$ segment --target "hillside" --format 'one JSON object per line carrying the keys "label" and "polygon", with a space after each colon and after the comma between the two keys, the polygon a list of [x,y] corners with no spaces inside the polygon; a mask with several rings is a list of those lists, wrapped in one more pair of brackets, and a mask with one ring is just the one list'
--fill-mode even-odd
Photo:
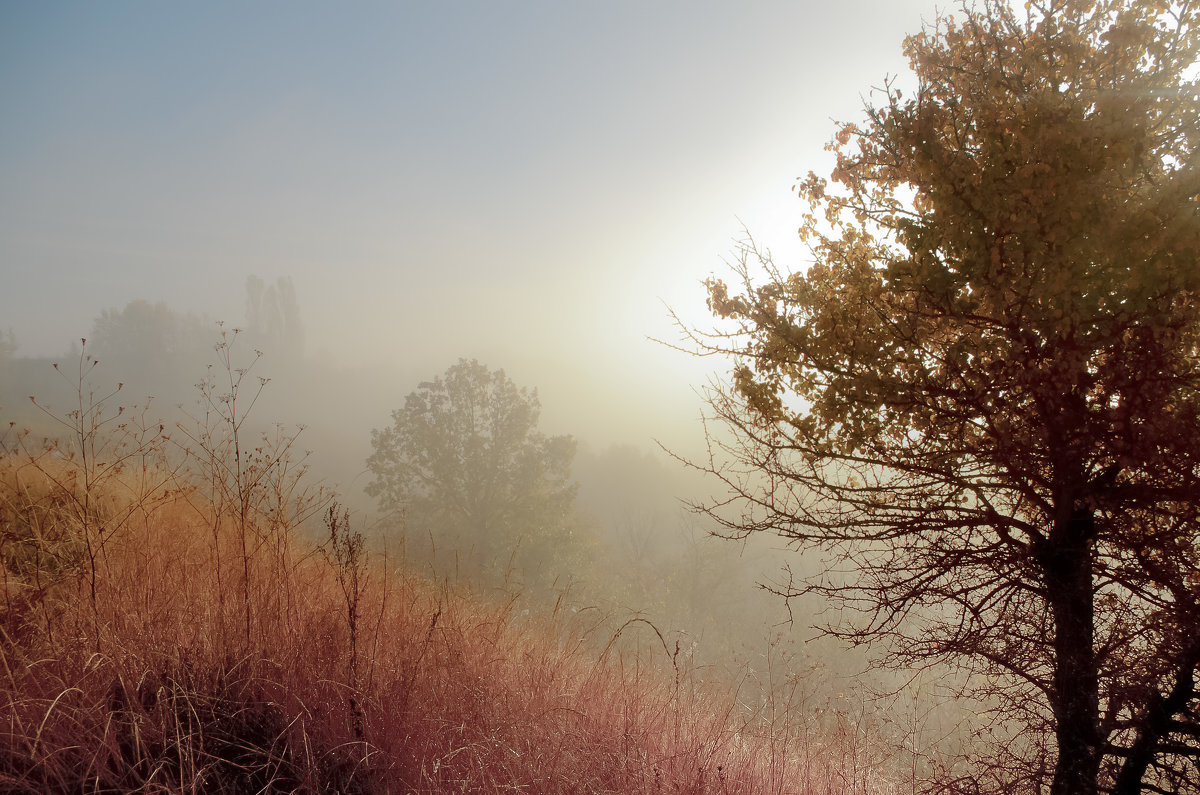
{"label": "hillside", "polygon": [[[722,687],[705,683],[649,623],[570,603],[565,594],[539,617],[513,595],[497,599],[421,579],[383,551],[368,553],[343,514],[315,511],[315,496],[285,489],[284,479],[255,491],[221,490],[182,464],[173,468],[123,449],[107,459],[11,443],[0,463],[0,534],[3,586],[0,615],[5,722],[0,723],[0,790],[8,792],[523,792],[857,793],[894,791],[871,750],[849,730],[818,736],[782,703],[749,709]],[[324,524],[323,544],[313,543],[311,528]],[[307,505],[308,533],[299,526]]]}

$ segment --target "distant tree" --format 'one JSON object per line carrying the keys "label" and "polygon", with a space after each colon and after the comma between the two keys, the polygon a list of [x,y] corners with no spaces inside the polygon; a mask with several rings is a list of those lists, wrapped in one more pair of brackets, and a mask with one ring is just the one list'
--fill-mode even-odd
{"label": "distant tree", "polygon": [[712,509],[734,535],[770,531],[838,556],[839,570],[780,590],[832,596],[852,619],[831,629],[858,643],[880,642],[885,662],[902,667],[944,662],[959,664],[994,721],[981,730],[974,775],[947,774],[937,791],[1093,793],[1200,792],[1200,151],[1197,6],[1189,2],[1054,0],[1026,3],[1024,12],[987,0],[908,39],[905,48],[918,81],[911,96],[887,83],[863,124],[842,126],[830,148],[837,158],[830,183],[811,174],[797,188],[810,207],[800,231],[814,258],[808,268],[784,269],[750,243],[736,268],[739,285],[709,281],[709,308],[732,325],[697,339],[704,348],[735,356],[731,385],[712,394],[712,406],[733,430],[729,463],[706,465],[731,487],[738,510]]}
{"label": "distant tree", "polygon": [[0,331],[0,376],[7,376],[9,365],[14,360],[18,347],[15,335],[11,329]]}
{"label": "distant tree", "polygon": [[536,394],[516,386],[501,370],[493,371],[476,361],[461,360],[442,375],[419,386],[392,415],[392,427],[372,431],[373,453],[366,462],[374,478],[365,490],[387,511],[403,512],[410,538],[418,541],[431,534],[437,543],[452,546],[477,568],[494,571],[507,565],[514,550],[522,550],[518,561],[530,566],[557,558],[569,545],[576,486],[569,477],[576,444],[570,436],[546,437],[537,430],[540,405]]}
{"label": "distant tree", "polygon": [[258,276],[250,275],[246,283],[246,332],[250,344],[258,348],[275,352],[286,362],[295,363],[303,358],[305,347],[305,335],[298,302],[293,282],[289,277],[279,277],[274,284],[267,285]]}
{"label": "distant tree", "polygon": [[120,373],[123,380],[132,385],[131,393],[147,391],[160,398],[179,399],[188,394],[198,375],[202,374],[212,352],[215,326],[193,315],[176,312],[162,302],[153,303],[143,300],[130,301],[122,310],[104,310],[94,323],[86,344],[96,360],[103,360],[107,372]]}
{"label": "distant tree", "polygon": [[5,441],[7,434],[8,423],[14,421],[9,415],[10,408],[9,402],[14,400],[11,385],[14,381],[12,374],[13,369],[12,365],[18,348],[15,336],[11,329],[0,331],[0,454],[5,450]]}

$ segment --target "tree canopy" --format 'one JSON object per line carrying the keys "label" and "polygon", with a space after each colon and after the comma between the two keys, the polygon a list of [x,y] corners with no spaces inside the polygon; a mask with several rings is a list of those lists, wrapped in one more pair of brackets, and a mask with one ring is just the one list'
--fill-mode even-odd
{"label": "tree canopy", "polygon": [[493,371],[477,361],[462,360],[406,397],[404,406],[392,413],[392,426],[371,432],[374,451],[366,463],[374,478],[365,491],[378,499],[382,510],[402,513],[411,542],[420,543],[427,539],[457,552],[457,559],[484,573],[503,571],[516,551],[528,574],[538,565],[560,557],[568,546],[576,487],[569,476],[576,445],[571,436],[545,436],[537,430],[540,406],[536,393],[517,386],[500,370]]}
{"label": "tree canopy", "polygon": [[1000,1],[966,7],[905,41],[917,88],[905,94],[890,81],[868,102],[863,123],[841,125],[829,147],[837,160],[829,180],[811,174],[796,187],[808,206],[800,229],[813,261],[784,268],[750,242],[742,253],[733,282],[709,280],[709,308],[724,322],[715,334],[696,336],[705,350],[733,355],[732,379],[711,394],[714,411],[733,429],[726,463],[706,465],[732,489],[734,499],[711,509],[731,533],[772,532],[841,557],[840,571],[785,588],[838,598],[853,619],[830,629],[855,641],[881,643],[884,662],[901,667],[949,661],[973,674],[964,681],[991,710],[970,773],[946,772],[940,791],[1088,793],[1175,792],[1200,788],[1200,190],[1197,8],[1190,2],[1050,0],[1015,10]]}

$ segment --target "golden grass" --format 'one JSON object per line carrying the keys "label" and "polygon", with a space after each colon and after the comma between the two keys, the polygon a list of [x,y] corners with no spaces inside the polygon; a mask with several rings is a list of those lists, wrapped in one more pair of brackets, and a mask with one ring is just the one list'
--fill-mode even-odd
{"label": "golden grass", "polygon": [[[149,495],[112,481],[96,500],[122,521],[105,532],[97,557],[95,610],[80,551],[80,525],[67,496],[70,462],[45,457],[0,458],[0,559],[4,561],[0,725],[0,792],[212,792],[858,793],[895,791],[852,736],[817,737],[785,708],[768,721],[739,707],[734,693],[700,683],[666,644],[640,657],[611,642],[621,629],[594,609],[573,610],[561,604],[534,620],[518,614],[515,600],[493,602],[423,580],[376,555],[359,601],[357,673],[351,682],[346,602],[330,559],[290,527],[250,528],[250,582],[244,582],[239,531],[187,485],[170,484]],[[248,644],[243,614],[247,600],[252,610]]]}

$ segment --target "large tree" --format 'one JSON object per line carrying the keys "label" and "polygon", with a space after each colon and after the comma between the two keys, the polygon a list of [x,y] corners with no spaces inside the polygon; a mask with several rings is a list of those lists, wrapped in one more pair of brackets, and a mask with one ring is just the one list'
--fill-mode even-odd
{"label": "large tree", "polygon": [[951,775],[937,786],[961,790],[1069,794],[1200,791],[1200,227],[1200,97],[1195,3],[1146,0],[1045,0],[1016,11],[1000,1],[966,7],[905,41],[916,88],[905,93],[889,82],[868,102],[863,123],[841,125],[830,147],[837,161],[829,181],[810,174],[797,187],[808,206],[801,229],[813,261],[784,268],[750,243],[732,284],[710,280],[709,308],[723,321],[716,333],[696,337],[705,348],[735,356],[730,384],[713,392],[712,405],[734,432],[717,440],[733,457],[712,465],[736,497],[712,509],[732,533],[774,532],[841,557],[840,570],[789,587],[837,598],[851,619],[831,629],[859,642],[880,644],[883,662],[905,667],[945,661],[967,669],[966,683],[992,711],[992,733],[1016,732],[1006,743],[979,741],[972,775]]}
{"label": "large tree", "polygon": [[431,536],[436,544],[455,547],[456,559],[483,571],[503,572],[516,550],[529,575],[540,573],[534,567],[562,557],[569,545],[576,487],[569,476],[576,443],[570,436],[545,436],[537,430],[540,405],[536,394],[514,384],[502,370],[493,371],[477,361],[460,360],[442,375],[419,386],[392,415],[392,426],[371,432],[374,451],[367,463],[373,479],[365,491],[378,498],[381,510],[402,513],[411,539],[418,543]]}

